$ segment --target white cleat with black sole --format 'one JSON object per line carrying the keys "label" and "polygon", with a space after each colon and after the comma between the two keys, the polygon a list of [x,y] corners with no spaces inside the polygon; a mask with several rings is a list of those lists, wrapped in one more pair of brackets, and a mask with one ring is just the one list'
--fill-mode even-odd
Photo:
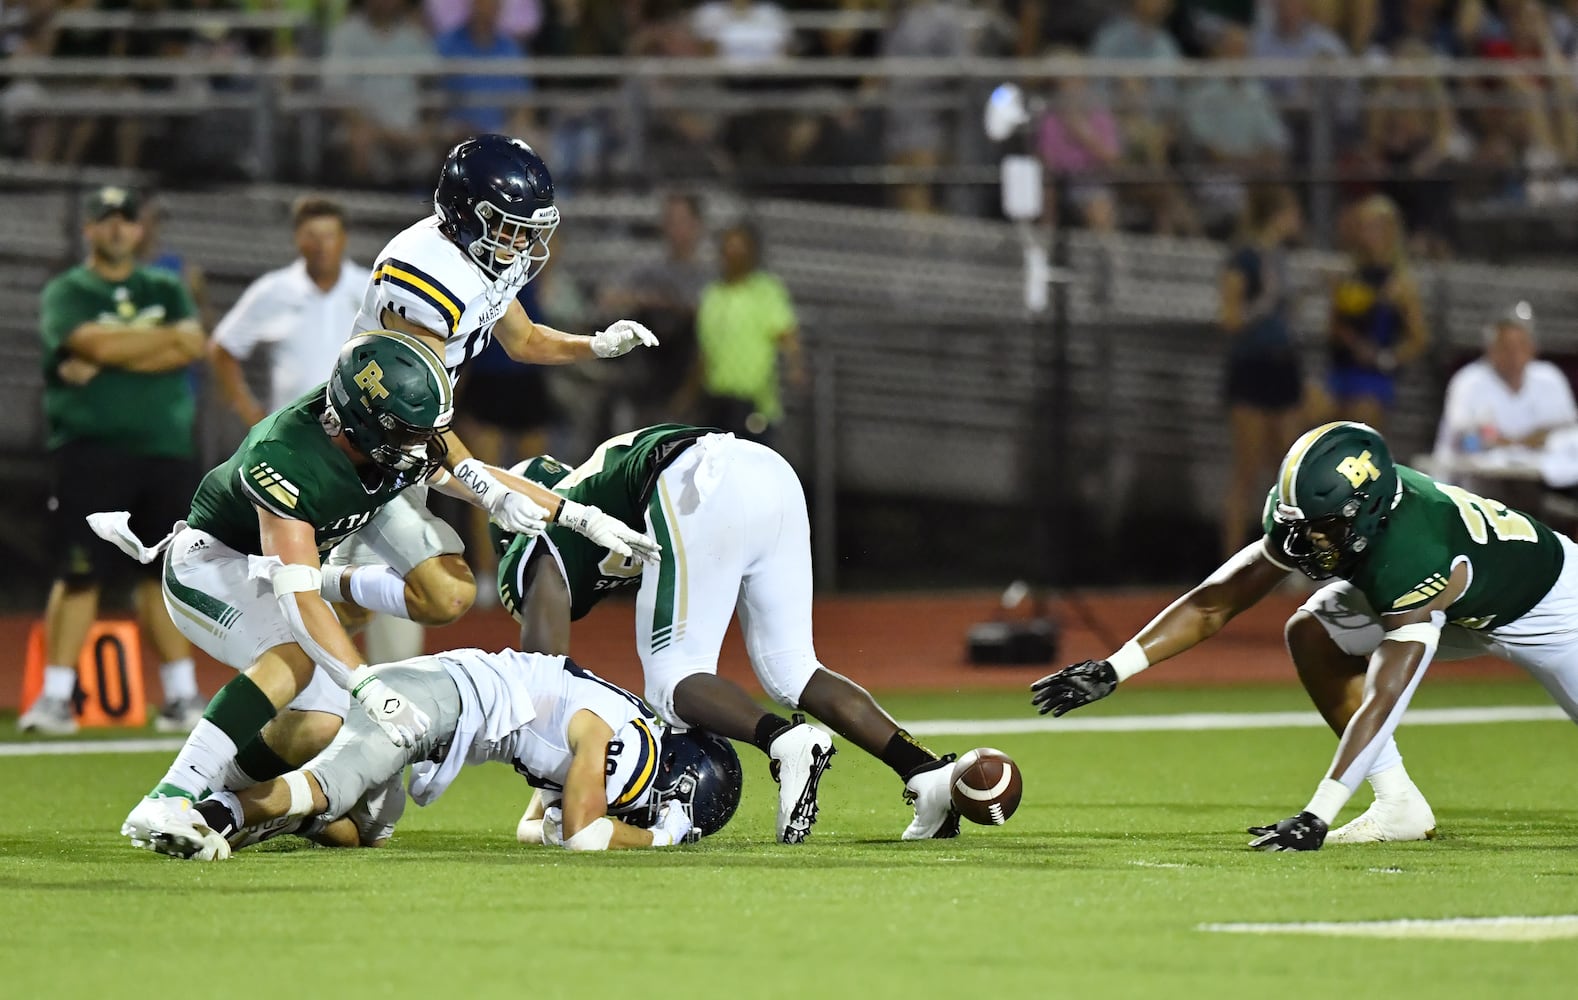
{"label": "white cleat with black sole", "polygon": [[129,838],[133,846],[180,859],[218,860],[229,856],[229,846],[225,839],[208,827],[189,799],[175,796],[149,796],[140,801],[123,823],[120,834]]}
{"label": "white cleat with black sole", "polygon": [[797,714],[793,716],[793,727],[779,735],[769,747],[773,776],[780,786],[777,825],[778,842],[786,844],[799,844],[806,840],[817,817],[818,808],[816,796],[819,782],[835,751],[830,734],[805,722],[804,716]]}
{"label": "white cleat with black sole", "polygon": [[951,778],[956,755],[948,755],[910,774],[905,784],[904,800],[914,806],[915,817],[902,834],[902,840],[946,839],[959,836],[960,814],[952,800]]}
{"label": "white cleat with black sole", "polygon": [[1325,840],[1326,845],[1340,845],[1381,842],[1403,842],[1435,839],[1436,821],[1430,806],[1416,787],[1412,793],[1387,799],[1376,799],[1364,813],[1330,833]]}

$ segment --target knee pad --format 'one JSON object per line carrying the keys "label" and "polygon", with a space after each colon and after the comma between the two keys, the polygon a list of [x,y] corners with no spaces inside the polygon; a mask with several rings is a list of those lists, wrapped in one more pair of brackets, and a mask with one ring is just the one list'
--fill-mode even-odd
{"label": "knee pad", "polygon": [[822,667],[811,649],[794,649],[752,657],[754,671],[764,690],[772,700],[781,705],[798,709],[800,699],[811,678]]}

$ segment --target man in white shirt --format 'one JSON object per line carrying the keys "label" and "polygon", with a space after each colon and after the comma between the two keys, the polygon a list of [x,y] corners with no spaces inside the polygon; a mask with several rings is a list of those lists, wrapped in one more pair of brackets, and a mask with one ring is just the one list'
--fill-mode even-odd
{"label": "man in white shirt", "polygon": [[[293,208],[294,240],[299,256],[291,265],[266,273],[252,283],[220,322],[210,343],[210,360],[225,399],[246,425],[252,426],[268,414],[298,398],[328,377],[354,324],[369,277],[368,270],[345,258],[346,228],[344,208],[332,200],[309,196],[298,200]],[[248,387],[240,365],[260,344],[271,347],[269,398],[260,404]]]}
{"label": "man in white shirt", "polygon": [[1552,431],[1578,424],[1578,412],[1570,384],[1561,369],[1549,361],[1536,360],[1533,312],[1527,302],[1518,302],[1486,330],[1486,355],[1459,370],[1449,382],[1435,449],[1436,462],[1447,468],[1459,456],[1498,446],[1514,446],[1539,450]]}
{"label": "man in white shirt", "polygon": [[767,62],[790,55],[793,27],[783,9],[776,3],[753,0],[712,0],[695,8],[691,18],[692,31],[721,59],[735,64],[751,64]]}

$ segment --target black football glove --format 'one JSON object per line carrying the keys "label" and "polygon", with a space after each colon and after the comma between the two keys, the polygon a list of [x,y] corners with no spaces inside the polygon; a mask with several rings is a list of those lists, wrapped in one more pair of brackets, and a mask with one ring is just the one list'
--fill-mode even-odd
{"label": "black football glove", "polygon": [[1107,660],[1087,660],[1042,678],[1032,684],[1032,702],[1043,715],[1049,713],[1059,717],[1069,711],[1109,696],[1117,687],[1118,679],[1114,669]]}
{"label": "black football glove", "polygon": [[1315,851],[1322,847],[1328,831],[1328,824],[1317,816],[1309,812],[1302,812],[1296,816],[1285,819],[1271,826],[1249,827],[1248,832],[1257,836],[1247,846],[1264,851]]}

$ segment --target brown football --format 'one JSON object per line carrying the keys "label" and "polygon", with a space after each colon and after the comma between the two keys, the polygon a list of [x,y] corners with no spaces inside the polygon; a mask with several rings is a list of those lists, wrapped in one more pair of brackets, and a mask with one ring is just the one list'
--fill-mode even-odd
{"label": "brown football", "polygon": [[1003,825],[1018,808],[1022,794],[1022,779],[1016,763],[1001,751],[989,748],[977,748],[960,757],[953,767],[951,793],[953,803],[964,818],[981,825]]}

